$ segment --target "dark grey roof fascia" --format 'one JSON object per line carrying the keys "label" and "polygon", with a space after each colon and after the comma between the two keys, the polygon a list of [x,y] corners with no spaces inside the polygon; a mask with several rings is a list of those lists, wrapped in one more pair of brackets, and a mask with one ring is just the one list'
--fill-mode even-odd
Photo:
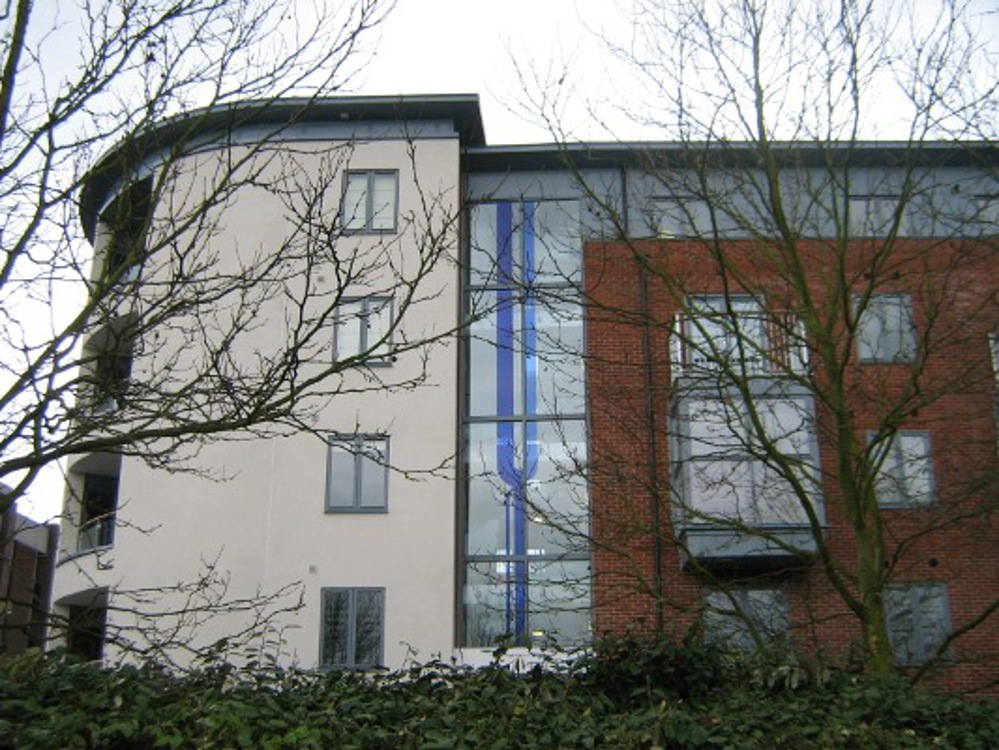
{"label": "dark grey roof fascia", "polygon": [[[758,163],[758,144],[747,142],[592,142],[588,143],[471,146],[466,149],[466,167],[471,172],[542,171],[563,170],[570,166],[576,169],[595,169],[621,167],[691,167],[699,165],[714,167],[751,167]],[[931,141],[911,144],[896,141],[816,142],[782,142],[770,143],[771,150],[782,166],[809,167],[876,166],[972,167],[999,166],[999,149],[989,141]]]}
{"label": "dark grey roof fascia", "polygon": [[263,100],[250,100],[192,111],[171,117],[133,134],[104,154],[85,177],[79,201],[80,219],[87,237],[93,241],[98,211],[108,193],[127,172],[137,167],[145,157],[153,152],[248,126],[274,126],[276,135],[285,126],[311,122],[363,122],[368,121],[413,122],[433,120],[453,120],[462,145],[480,146],[485,144],[485,136],[477,94],[447,94],[442,95],[361,96],[343,96],[319,98],[286,98]]}

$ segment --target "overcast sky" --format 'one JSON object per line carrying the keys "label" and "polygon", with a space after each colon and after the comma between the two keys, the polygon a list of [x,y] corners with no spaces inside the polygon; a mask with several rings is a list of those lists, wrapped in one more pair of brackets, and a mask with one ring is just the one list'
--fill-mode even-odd
{"label": "overcast sky", "polygon": [[[479,93],[487,139],[489,144],[540,142],[551,140],[544,128],[530,124],[513,112],[524,95],[518,83],[517,64],[529,71],[532,65],[544,70],[562,60],[572,60],[576,78],[587,80],[589,91],[597,93],[605,84],[596,37],[591,33],[614,23],[618,0],[400,0],[382,28],[376,56],[360,78],[360,91],[366,94],[390,94]],[[600,137],[595,130],[588,137]]]}
{"label": "overcast sky", "polygon": [[[611,131],[597,126],[580,102],[564,114],[574,137],[583,140],[667,139],[670,135],[639,126],[624,116],[615,116],[613,101],[629,106],[629,74],[616,73],[600,38],[629,39],[629,16],[635,0],[400,0],[382,27],[375,59],[367,67],[355,88],[365,94],[479,93],[487,140],[489,144],[543,142],[552,140],[544,128],[526,121],[515,112],[524,97],[516,67],[528,72],[533,67],[543,73],[552,71],[554,80],[566,60],[570,65],[574,97],[602,102],[598,112],[611,126]],[[965,17],[978,28],[979,39],[988,42],[994,56],[999,57],[999,0],[956,0],[967,5]],[[928,21],[942,18],[939,4],[930,0],[895,0],[891,6],[903,29],[909,9]],[[877,0],[875,9],[889,8],[887,0]],[[891,105],[883,106],[883,117],[891,117]]]}

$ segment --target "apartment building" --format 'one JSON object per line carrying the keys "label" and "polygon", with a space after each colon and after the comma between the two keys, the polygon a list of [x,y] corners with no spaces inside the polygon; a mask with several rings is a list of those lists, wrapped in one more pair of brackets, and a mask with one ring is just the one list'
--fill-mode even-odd
{"label": "apartment building", "polygon": [[[828,158],[838,147],[783,146],[792,217],[775,225],[762,204],[748,144],[713,152],[692,144],[488,146],[474,95],[260,102],[168,122],[103,159],[83,195],[80,215],[95,249],[95,272],[133,290],[129,308],[111,307],[92,339],[95,392],[80,397],[102,430],[135,417],[142,384],[182,365],[213,335],[199,311],[134,340],[119,334],[178,268],[127,249],[154,246],[157,228],[186,222],[163,247],[167,254],[195,230],[198,200],[211,194],[210,266],[239,279],[247,258],[279,257],[308,269],[256,305],[225,358],[245,365],[302,331],[302,309],[311,310],[302,366],[334,367],[335,393],[310,405],[308,421],[240,439],[214,441],[183,457],[188,472],[172,472],[128,451],[93,452],[72,461],[54,601],[81,653],[114,657],[127,638],[158,654],[229,647],[252,623],[278,659],[308,667],[400,666],[412,657],[487,661],[496,646],[571,648],[607,631],[704,628],[709,636],[745,649],[775,637],[842,661],[861,635],[825,571],[831,567],[849,582],[859,559],[854,523],[844,516],[838,452],[846,447],[861,477],[871,474],[887,531],[889,629],[900,660],[915,665],[984,612],[999,594],[992,515],[996,446],[989,336],[995,333],[995,155],[983,146],[852,144],[842,164]],[[946,661],[969,684],[988,675],[968,663],[997,648],[994,624],[987,619],[946,646]],[[235,161],[243,180],[211,192],[211,177]],[[823,385],[838,372],[842,400],[834,403]],[[834,430],[849,412],[853,442]]]}

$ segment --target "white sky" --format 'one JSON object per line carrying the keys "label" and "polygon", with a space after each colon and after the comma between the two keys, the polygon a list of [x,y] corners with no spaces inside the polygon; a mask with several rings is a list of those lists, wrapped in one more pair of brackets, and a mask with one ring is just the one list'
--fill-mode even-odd
{"label": "white sky", "polygon": [[[360,78],[358,90],[366,94],[400,94],[479,93],[488,144],[545,142],[551,140],[544,128],[531,124],[513,112],[522,93],[514,60],[528,69],[534,64],[544,71],[563,60],[572,60],[575,78],[586,80],[589,92],[599,92],[606,83],[598,48],[588,29],[597,30],[621,15],[614,0],[400,0],[383,26],[376,56]],[[602,137],[594,130],[586,135],[595,138]]]}
{"label": "white sky", "polygon": [[[487,139],[489,144],[545,142],[552,140],[545,128],[522,117],[523,91],[518,78],[518,64],[529,77],[532,69],[554,80],[567,60],[570,65],[577,95],[592,100],[620,100],[627,81],[613,80],[597,35],[603,32],[620,38],[628,33],[623,9],[631,6],[630,0],[397,0],[397,5],[380,28],[373,58],[354,82],[349,92],[369,95],[467,93],[479,94]],[[590,140],[656,138],[664,135],[640,128],[622,117],[615,119],[610,105],[600,108],[600,115],[610,120],[614,133],[600,129],[587,114],[582,102],[564,114],[574,137]],[[58,514],[64,490],[59,470],[47,470],[18,508],[38,521]],[[994,50],[999,46],[999,0],[971,0],[971,4]]]}

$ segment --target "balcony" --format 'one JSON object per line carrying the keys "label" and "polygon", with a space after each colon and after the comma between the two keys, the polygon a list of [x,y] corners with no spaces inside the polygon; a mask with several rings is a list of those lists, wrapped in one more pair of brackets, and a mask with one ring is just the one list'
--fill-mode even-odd
{"label": "balcony", "polygon": [[808,349],[804,326],[794,314],[786,311],[765,311],[754,301],[729,301],[723,310],[715,301],[704,304],[703,311],[694,306],[694,312],[679,313],[673,318],[670,340],[670,360],[673,379],[692,378],[719,380],[747,377],[784,377],[804,375],[808,368]]}
{"label": "balcony", "polygon": [[109,514],[86,522],[80,526],[77,536],[77,553],[83,553],[102,548],[113,547],[115,523],[115,514]]}
{"label": "balcony", "polygon": [[813,399],[809,393],[795,384],[787,385],[780,379],[747,389],[719,387],[716,379],[710,388],[695,387],[677,390],[670,418],[673,447],[672,483],[674,490],[675,521],[679,539],[687,553],[689,562],[709,567],[777,567],[813,557],[817,549],[811,519],[824,522]]}

